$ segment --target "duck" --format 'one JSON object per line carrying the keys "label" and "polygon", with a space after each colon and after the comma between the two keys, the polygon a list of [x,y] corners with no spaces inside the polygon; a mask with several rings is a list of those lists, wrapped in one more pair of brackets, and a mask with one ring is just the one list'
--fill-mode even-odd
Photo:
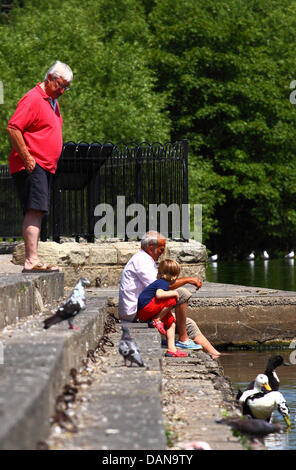
{"label": "duck", "polygon": [[295,257],[295,253],[293,249],[291,252],[289,252],[286,256],[285,254],[285,258],[291,259]]}
{"label": "duck", "polygon": [[[270,421],[273,411],[277,409],[284,419],[288,427],[290,427],[290,412],[284,397],[279,391],[272,391],[268,381],[268,377],[264,374],[258,374],[255,380],[254,388],[250,390],[246,390],[239,399],[239,402],[242,408],[243,415],[249,415],[253,418],[258,419],[262,419],[268,422]],[[264,388],[267,391],[263,391]]]}
{"label": "duck", "polygon": [[210,261],[217,261],[218,259],[218,254],[217,254],[210,256]]}
{"label": "duck", "polygon": [[255,254],[256,253],[252,252],[248,255],[247,259],[250,260],[254,260],[255,258]]}
{"label": "duck", "polygon": [[265,259],[269,259],[269,255],[267,251],[264,251],[263,254],[263,258]]}
{"label": "duck", "polygon": [[268,377],[264,374],[259,374],[255,379],[255,380],[251,382],[245,391],[243,393],[240,389],[237,394],[236,399],[240,402],[243,395],[245,400],[248,396],[249,396],[255,393],[262,392],[264,388],[267,392],[272,390],[270,386],[268,381]]}
{"label": "duck", "polygon": [[[269,358],[264,373],[268,378],[268,382],[270,387],[272,391],[278,391],[280,382],[279,378],[275,370],[278,367],[282,365],[287,366],[291,365],[287,363],[286,363],[281,355],[277,355]],[[249,390],[254,388],[254,381],[252,381],[248,386],[246,390]]]}
{"label": "duck", "polygon": [[[239,389],[236,396],[236,400],[240,402],[242,396],[247,397],[255,393],[262,392],[264,388],[267,391],[265,392],[270,391],[272,390],[270,386],[268,381],[268,377],[264,374],[258,374],[254,381],[250,382],[250,383],[244,392],[243,392]],[[247,393],[247,392],[251,392],[252,393]]]}

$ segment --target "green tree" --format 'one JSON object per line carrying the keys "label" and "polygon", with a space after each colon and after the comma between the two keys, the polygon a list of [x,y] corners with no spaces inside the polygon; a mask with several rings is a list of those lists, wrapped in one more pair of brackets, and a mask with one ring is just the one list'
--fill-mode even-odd
{"label": "green tree", "polygon": [[163,94],[155,92],[155,76],[148,67],[146,49],[151,40],[151,34],[147,25],[144,7],[136,0],[86,0],[82,2],[78,0],[45,0],[41,2],[34,0],[26,0],[22,9],[16,6],[9,13],[9,19],[0,25],[0,78],[4,85],[4,103],[0,107],[0,162],[6,163],[10,146],[5,129],[8,121],[14,110],[19,99],[39,81],[42,81],[47,70],[57,59],[69,64],[75,74],[71,90],[64,95],[60,102],[64,123],[63,135],[65,140],[82,141],[148,141],[169,141],[169,120],[164,108],[165,103]]}
{"label": "green tree", "polygon": [[279,2],[272,0],[157,0],[149,18],[154,40],[150,54],[152,64],[157,73],[159,90],[168,95],[168,108],[172,123],[172,139],[187,138],[190,143],[190,197],[192,203],[202,203],[204,207],[204,239],[212,250],[219,250],[223,253],[245,254],[252,249],[286,249],[294,243],[296,227],[296,178],[295,136],[296,110],[289,100],[290,83],[295,77],[294,43],[296,27],[296,2],[287,0]]}

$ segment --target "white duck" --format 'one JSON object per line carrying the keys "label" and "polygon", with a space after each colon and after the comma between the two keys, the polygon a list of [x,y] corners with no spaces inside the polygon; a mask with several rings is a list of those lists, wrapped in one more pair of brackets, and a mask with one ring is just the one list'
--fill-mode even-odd
{"label": "white duck", "polygon": [[269,255],[266,250],[265,252],[264,250],[263,254],[263,258],[265,259],[269,259]]}
{"label": "white duck", "polygon": [[248,255],[248,258],[246,259],[250,260],[254,260],[255,258],[255,254],[256,253],[252,252]]}
{"label": "white duck", "polygon": [[[239,399],[242,409],[244,415],[249,415],[255,418],[270,421],[272,412],[277,409],[285,420],[287,425],[290,426],[289,409],[283,396],[279,391],[270,391],[271,389],[268,382],[268,377],[264,374],[260,374],[255,378],[254,388],[251,390],[246,390]],[[262,391],[264,389],[267,391]]]}
{"label": "white duck", "polygon": [[285,254],[285,258],[291,259],[295,257],[295,253],[296,252],[293,251],[289,252],[286,256]]}
{"label": "white duck", "polygon": [[217,261],[218,259],[218,254],[217,254],[210,256],[210,261]]}

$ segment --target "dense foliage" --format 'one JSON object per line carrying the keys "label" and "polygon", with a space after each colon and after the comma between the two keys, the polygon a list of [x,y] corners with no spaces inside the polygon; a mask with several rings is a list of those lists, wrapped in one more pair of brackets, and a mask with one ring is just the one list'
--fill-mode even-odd
{"label": "dense foliage", "polygon": [[61,105],[65,123],[64,140],[109,140],[162,141],[188,138],[190,148],[189,194],[191,204],[203,203],[203,240],[211,250],[226,255],[244,255],[250,251],[267,249],[272,252],[287,251],[294,247],[296,228],[296,109],[289,99],[291,93],[290,84],[296,77],[295,62],[296,0],[84,0],[50,1],[24,0],[24,8],[14,8],[0,27],[0,78],[5,86],[5,104],[0,106],[0,156],[7,155],[9,146],[5,131],[6,124],[19,98],[43,76],[48,66],[58,58],[70,64],[75,76],[71,92],[62,96]]}
{"label": "dense foliage", "polygon": [[0,26],[0,78],[4,84],[5,101],[0,107],[1,125],[0,154],[4,159],[9,147],[5,129],[8,119],[14,111],[16,104],[23,94],[42,80],[50,65],[58,59],[69,64],[75,73],[71,90],[61,98],[60,103],[64,121],[64,140],[134,141],[165,141],[169,139],[169,121],[166,114],[162,96],[153,89],[156,78],[147,63],[146,47],[150,40],[150,31],[145,19],[144,9],[138,0],[89,0],[82,2],[78,0],[45,0],[41,2],[37,0],[24,1],[24,8],[15,8],[10,12],[9,22]]}
{"label": "dense foliage", "polygon": [[296,109],[289,101],[290,83],[296,76],[294,52],[296,2],[285,0],[278,1],[254,0],[222,0],[218,1],[200,0],[159,0],[150,14],[150,22],[154,37],[154,46],[151,55],[159,80],[159,88],[169,93],[168,107],[173,122],[172,138],[188,137],[191,145],[191,182],[190,186],[191,202],[202,202],[204,206],[204,228],[209,247],[222,253],[233,253],[244,254],[253,249],[287,249],[294,244],[296,228],[295,198],[296,194],[296,148],[295,129]]}

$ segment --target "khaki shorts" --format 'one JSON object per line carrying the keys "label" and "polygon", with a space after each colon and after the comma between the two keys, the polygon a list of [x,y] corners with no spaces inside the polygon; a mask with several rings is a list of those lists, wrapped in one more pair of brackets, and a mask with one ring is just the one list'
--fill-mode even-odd
{"label": "khaki shorts", "polygon": [[[186,330],[189,338],[193,340],[197,336],[201,334],[201,332],[195,321],[192,319],[187,317],[186,320]],[[178,334],[178,327],[176,324],[176,334]]]}
{"label": "khaki shorts", "polygon": [[187,317],[186,320],[186,330],[189,337],[189,338],[193,340],[195,337],[201,334],[201,332],[195,321],[192,319]]}
{"label": "khaki shorts", "polygon": [[179,300],[176,305],[178,305],[182,304],[186,302],[191,298],[192,294],[192,293],[185,288],[181,287],[177,289],[176,289],[179,294]]}

